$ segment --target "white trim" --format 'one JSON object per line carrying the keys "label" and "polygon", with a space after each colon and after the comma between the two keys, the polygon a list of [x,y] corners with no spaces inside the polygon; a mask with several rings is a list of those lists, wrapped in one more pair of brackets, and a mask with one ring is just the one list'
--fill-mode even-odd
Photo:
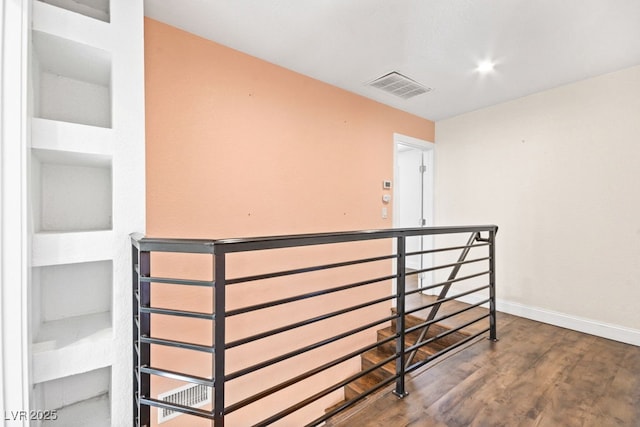
{"label": "white trim", "polygon": [[[30,0],[2,1],[0,13],[1,64],[0,81],[1,88],[0,121],[0,162],[1,166],[0,183],[0,275],[1,279],[0,352],[0,414],[9,414],[13,411],[29,411],[28,304],[28,285],[27,200],[27,142],[28,138],[27,83]],[[29,421],[15,421],[8,419],[5,425],[18,426],[27,426]]]}
{"label": "white trim", "polygon": [[[397,219],[399,215],[397,199],[398,199],[397,186],[399,180],[398,159],[399,145],[409,146],[422,151],[425,157],[425,163],[431,166],[426,172],[427,176],[426,181],[430,184],[430,189],[425,189],[424,193],[430,195],[431,200],[429,204],[430,208],[429,212],[424,212],[425,218],[431,218],[431,226],[434,226],[435,198],[435,175],[434,171],[435,165],[435,143],[398,133],[394,133],[393,166],[394,179],[392,187],[392,227],[397,229],[398,225]],[[392,253],[396,252],[395,240],[392,243]],[[397,268],[394,262],[393,274],[396,274]],[[419,266],[415,266],[406,265],[410,268],[419,268]],[[391,291],[395,293],[395,283]],[[430,273],[421,273],[425,275]]]}
{"label": "white trim", "polygon": [[[640,346],[640,330],[593,320],[537,307],[533,307],[522,304],[509,301],[497,298],[496,303],[497,310],[501,312],[573,330],[637,346]],[[487,298],[480,295],[470,295],[457,299],[463,302],[473,304]]]}
{"label": "white trim", "polygon": [[[435,160],[434,156],[435,148],[435,144],[432,142],[396,133],[394,133],[393,167],[394,175],[394,185],[391,187],[394,192],[394,200],[395,198],[395,184],[398,180],[397,159],[398,144],[408,145],[424,151],[429,155],[429,161],[432,166],[435,165]],[[392,209],[393,228],[396,226],[397,210],[397,204],[393,202]],[[433,197],[435,188],[434,185],[434,166],[428,172],[431,176],[430,180],[432,184],[432,199]],[[431,218],[433,218],[434,203],[432,203],[432,212],[430,212]]]}
{"label": "white trim", "polygon": [[436,144],[430,141],[424,140],[409,136],[397,133],[394,133],[394,143],[401,143],[406,145],[410,145],[425,150],[433,150]]}
{"label": "white trim", "polygon": [[562,327],[597,336],[638,346],[640,346],[640,330],[620,326],[571,315],[536,307],[531,307],[521,304],[497,299],[497,306],[500,311],[510,314]]}

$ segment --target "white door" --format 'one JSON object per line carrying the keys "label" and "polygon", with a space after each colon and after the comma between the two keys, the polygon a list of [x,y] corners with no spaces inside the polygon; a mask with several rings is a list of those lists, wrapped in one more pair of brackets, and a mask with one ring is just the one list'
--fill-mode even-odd
{"label": "white door", "polygon": [[[395,172],[393,224],[395,228],[429,227],[433,225],[433,145],[434,144],[400,135],[395,135]],[[407,238],[406,247],[407,253],[427,250],[432,248],[433,241],[432,237],[416,237]],[[432,256],[428,254],[407,257],[406,266],[408,270],[422,270],[428,268],[432,265]],[[420,286],[425,286],[431,283],[432,274],[420,274]]]}

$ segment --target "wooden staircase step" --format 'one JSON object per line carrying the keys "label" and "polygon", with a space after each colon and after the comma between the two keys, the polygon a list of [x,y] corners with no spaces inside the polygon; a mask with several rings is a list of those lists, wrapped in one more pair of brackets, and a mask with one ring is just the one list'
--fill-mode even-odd
{"label": "wooden staircase step", "polygon": [[[413,327],[425,322],[427,317],[428,313],[417,312],[419,314],[405,314],[405,327]],[[444,328],[450,329],[448,325],[453,324],[464,323],[457,320],[455,315],[450,318],[444,320],[441,322],[436,323],[440,325]],[[438,313],[436,317],[440,317],[448,313],[442,308]],[[393,307],[391,310],[392,314],[397,315],[397,308]],[[391,321],[395,324],[395,319]]]}
{"label": "wooden staircase step", "polygon": [[[360,378],[345,386],[345,399],[348,400],[368,390],[380,382],[395,375],[396,369],[396,362],[395,359],[382,365]],[[383,344],[376,349],[369,350],[361,355],[361,367],[362,371],[368,370],[391,356],[395,353],[395,341]],[[430,344],[419,349],[416,353],[415,362],[424,360],[444,348],[443,346]],[[380,331],[379,334],[389,336],[394,334],[390,327]],[[411,344],[407,341],[407,345]]]}
{"label": "wooden staircase step", "polygon": [[347,400],[341,400],[335,404],[325,409],[325,413],[331,412],[332,411],[343,405],[346,401]]}
{"label": "wooden staircase step", "polygon": [[[383,351],[376,349],[363,353],[361,359],[361,368],[363,371],[371,368],[385,359],[393,355],[393,352]],[[376,383],[392,376],[395,374],[395,359],[382,365],[362,378],[374,378]]]}
{"label": "wooden staircase step", "polygon": [[[438,339],[436,342],[445,347],[452,345],[472,335],[469,331],[461,330],[449,334],[444,337]],[[439,323],[430,324],[426,338],[430,338],[448,331],[452,329]],[[412,315],[405,315],[405,328],[412,328],[425,322],[425,319]],[[415,331],[406,335],[414,337],[412,342],[419,336],[421,329]],[[391,320],[391,328],[395,331],[397,319]],[[392,312],[396,314],[395,307]]]}
{"label": "wooden staircase step", "polygon": [[[352,399],[364,393],[372,388],[377,385],[380,381],[380,375],[370,373],[346,385],[344,389],[345,393],[345,401]],[[380,372],[380,369],[376,370]],[[387,376],[383,378],[389,378]]]}
{"label": "wooden staircase step", "polygon": [[[384,364],[365,375],[344,386],[344,392],[345,400],[337,403],[326,410],[328,412],[339,407],[347,401],[361,395],[377,385],[382,381],[395,375],[395,359]],[[461,330],[453,332],[418,349],[413,362],[423,361],[445,348],[457,343],[471,335],[472,331]],[[368,370],[394,354],[396,343],[394,339],[381,344],[375,348],[366,352],[361,355],[361,371]],[[430,325],[425,340],[449,331],[454,327],[465,322],[458,319],[452,318],[453,320],[446,319],[442,322],[435,323]],[[405,328],[415,327],[425,322],[429,309],[405,316]],[[377,337],[378,342],[382,341],[395,335],[396,331],[396,319],[393,319],[390,326],[377,330]],[[409,347],[415,344],[421,333],[421,328],[405,335],[405,346]],[[439,315],[441,316],[450,310],[455,310],[456,308],[443,305]],[[392,313],[397,315],[397,310],[393,308]]]}
{"label": "wooden staircase step", "polygon": [[[416,360],[424,360],[428,357],[445,348],[440,339],[419,348],[415,356]],[[391,326],[377,331],[377,338],[378,342],[382,341],[396,334],[395,328]],[[396,340],[391,340],[378,346],[378,349],[390,355],[395,353],[396,345]],[[405,346],[408,347],[414,345],[419,337],[419,332],[416,331],[405,336]]]}

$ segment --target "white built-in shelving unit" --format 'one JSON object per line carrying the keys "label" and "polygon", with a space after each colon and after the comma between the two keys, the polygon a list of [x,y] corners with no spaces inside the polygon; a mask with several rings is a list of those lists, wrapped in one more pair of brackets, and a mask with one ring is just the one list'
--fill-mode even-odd
{"label": "white built-in shelving unit", "polygon": [[131,285],[129,233],[144,231],[144,123],[143,12],[142,0],[32,0],[31,9],[32,18],[29,71],[30,156],[28,178],[31,254],[29,296],[31,383],[30,407],[34,410],[58,410],[59,418],[55,425],[74,426],[124,426],[132,424],[131,367]]}

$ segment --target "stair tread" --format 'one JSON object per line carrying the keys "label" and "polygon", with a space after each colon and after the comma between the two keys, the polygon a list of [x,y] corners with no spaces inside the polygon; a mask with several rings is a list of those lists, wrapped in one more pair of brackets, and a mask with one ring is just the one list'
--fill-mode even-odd
{"label": "stair tread", "polygon": [[[353,398],[366,392],[384,380],[395,375],[395,369],[396,359],[387,362],[365,375],[344,386],[345,400],[337,403],[326,410],[328,412],[337,408]],[[417,349],[414,361],[422,361],[451,345],[460,341],[475,333],[482,326],[473,324],[461,330],[450,333]],[[468,311],[430,325],[425,340],[445,333],[458,326],[481,316],[487,309],[475,308]],[[395,354],[395,340],[390,340],[373,349],[361,354],[361,367],[362,371],[366,370]],[[425,322],[431,309],[426,309],[405,316],[405,328],[410,328],[420,325]],[[377,330],[377,340],[381,341],[396,335],[396,319],[394,319],[389,326]],[[460,309],[462,303],[452,300],[449,304],[443,304],[438,312],[439,317]],[[405,335],[405,348],[414,345],[421,333],[422,327]],[[392,308],[392,313],[397,314],[396,308]]]}
{"label": "stair tread", "polygon": [[[396,334],[396,330],[395,327],[390,326],[386,328],[377,331],[377,335],[378,341],[388,338]],[[420,335],[420,331],[418,330],[405,335],[405,345],[407,346],[415,344]],[[443,349],[445,346],[437,340],[429,344],[439,349]],[[430,338],[434,336],[434,333],[429,333],[424,339]],[[390,344],[391,346],[395,346],[395,341],[390,341],[384,344]]]}
{"label": "stair tread", "polygon": [[[458,342],[468,337],[469,334],[458,331],[449,333],[445,335],[450,329],[436,323],[429,326],[427,335],[422,339],[425,340],[439,336],[438,338],[431,342],[442,347],[446,347]],[[415,343],[422,330],[421,328],[406,334],[413,343]],[[391,326],[391,330],[395,332],[395,323]],[[408,325],[409,328],[414,326]]]}
{"label": "stair tread", "polygon": [[[435,323],[446,329],[452,329],[460,325],[478,318],[488,313],[488,308],[476,307]],[[440,317],[468,308],[470,305],[456,300],[450,300],[441,304],[436,317]],[[424,322],[428,317],[433,307],[429,307],[424,309],[405,315],[405,321],[406,327],[412,327]],[[488,320],[485,322],[481,321],[470,325],[458,332],[467,336],[475,334],[485,328]],[[421,304],[433,303],[437,300],[435,296],[421,295]],[[393,314],[397,314],[397,308],[392,306],[391,310]]]}
{"label": "stair tread", "polygon": [[[345,386],[345,393],[346,401],[370,389],[381,381],[394,375],[396,359],[387,362],[365,375]],[[361,356],[361,370],[367,370],[380,363],[391,356],[395,353],[395,341],[390,341],[383,344],[378,347],[363,353]],[[415,356],[415,361],[419,361],[424,360],[436,353],[445,348],[445,344],[435,341],[419,348]],[[395,335],[395,327],[391,326],[378,330],[378,340]],[[420,333],[416,331],[406,337],[405,346],[413,345]],[[447,329],[435,326],[433,329],[436,334]],[[465,337],[465,335],[459,334],[456,338]]]}
{"label": "stair tread", "polygon": [[[445,319],[441,321],[431,324],[430,329],[435,327],[441,330],[449,330],[454,328],[458,326],[463,323],[460,317],[454,316],[451,318]],[[420,325],[426,321],[427,316],[420,316],[412,314],[407,314],[409,315],[405,315],[405,327],[409,328]],[[467,336],[473,333],[465,328],[465,329],[458,331],[460,333]],[[395,307],[391,309],[393,314],[398,314]],[[443,310],[438,313],[439,316],[446,314]],[[392,320],[394,326],[396,319]],[[466,318],[465,318],[465,320],[471,320]]]}
{"label": "stair tread", "polygon": [[380,379],[368,374],[353,381],[345,386],[345,400],[349,400],[353,398],[366,392],[380,383]]}

